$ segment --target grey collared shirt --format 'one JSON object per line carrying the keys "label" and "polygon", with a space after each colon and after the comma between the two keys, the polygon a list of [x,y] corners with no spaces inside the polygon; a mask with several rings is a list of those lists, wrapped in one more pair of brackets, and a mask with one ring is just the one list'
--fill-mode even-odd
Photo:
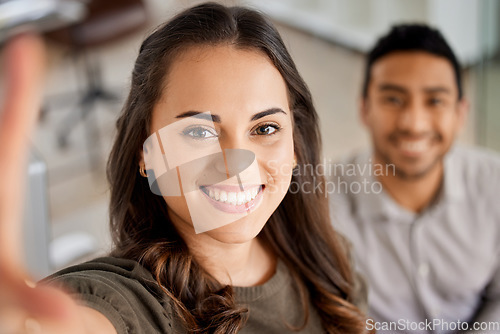
{"label": "grey collared shirt", "polygon": [[[493,153],[477,149],[466,149],[455,147],[446,156],[443,183],[439,194],[433,204],[419,214],[408,211],[396,203],[384,190],[374,174],[370,152],[363,153],[334,166],[336,171],[329,176],[334,188],[330,184],[331,212],[335,227],[353,243],[357,268],[365,277],[369,285],[369,315],[374,319],[367,322],[367,327],[377,327],[379,333],[455,333],[468,328],[471,333],[500,333],[500,157]],[[475,322],[484,327],[472,331]]]}

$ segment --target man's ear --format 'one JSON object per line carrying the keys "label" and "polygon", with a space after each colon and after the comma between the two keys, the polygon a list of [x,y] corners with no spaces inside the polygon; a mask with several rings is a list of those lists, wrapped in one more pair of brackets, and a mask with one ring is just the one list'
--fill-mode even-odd
{"label": "man's ear", "polygon": [[457,104],[458,122],[458,130],[460,131],[463,129],[467,119],[469,113],[470,107],[470,101],[465,98],[460,99]]}
{"label": "man's ear", "polygon": [[358,101],[358,108],[359,116],[363,124],[366,126],[368,125],[368,120],[369,104],[368,99],[365,97],[360,97],[360,98]]}

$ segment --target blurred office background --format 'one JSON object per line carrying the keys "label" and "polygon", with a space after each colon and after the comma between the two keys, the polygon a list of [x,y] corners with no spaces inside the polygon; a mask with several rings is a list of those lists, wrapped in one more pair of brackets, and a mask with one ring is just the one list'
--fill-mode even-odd
{"label": "blurred office background", "polygon": [[[500,59],[498,50],[500,39],[500,0],[235,0],[222,3],[248,5],[268,13],[276,23],[301,73],[311,89],[321,121],[325,159],[334,160],[347,153],[369,147],[368,137],[358,119],[358,103],[364,63],[364,52],[369,49],[379,35],[387,31],[392,24],[404,22],[424,22],[440,28],[456,51],[463,65],[466,95],[472,103],[467,126],[459,139],[463,145],[480,145],[500,151],[500,113],[496,110],[500,102]],[[41,257],[47,253],[47,270],[52,271],[75,260],[103,254],[110,248],[107,209],[109,192],[105,175],[105,164],[115,131],[114,124],[127,93],[131,70],[141,42],[152,29],[182,9],[203,1],[176,0],[144,0],[147,17],[146,23],[118,37],[105,42],[76,47],[64,36],[58,35],[49,37],[49,70],[46,82],[44,111],[34,138],[34,151],[39,168],[38,172],[46,176],[36,190],[31,191],[26,210],[30,226],[36,225],[41,218],[46,217],[45,234],[48,246],[42,251],[31,242],[44,239],[40,234],[31,236],[28,253]],[[78,98],[89,89],[89,68],[92,80],[101,78],[102,88],[115,96],[116,100],[98,100],[84,120],[79,121]],[[112,28],[113,20],[109,23],[101,25],[102,35]],[[130,12],[127,20],[141,20],[141,15]],[[67,124],[74,125],[69,132],[61,134]],[[45,274],[44,268],[35,270],[35,275]],[[88,5],[97,0],[83,0]],[[100,0],[109,3],[123,1]]]}

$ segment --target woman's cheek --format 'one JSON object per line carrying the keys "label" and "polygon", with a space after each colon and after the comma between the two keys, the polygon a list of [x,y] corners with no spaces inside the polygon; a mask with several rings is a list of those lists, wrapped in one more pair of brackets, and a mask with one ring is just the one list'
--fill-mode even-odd
{"label": "woman's cheek", "polygon": [[281,193],[286,193],[290,184],[292,175],[294,155],[293,142],[292,135],[286,140],[279,140],[263,149],[258,153],[258,159],[263,163],[267,181],[268,190],[277,191]]}

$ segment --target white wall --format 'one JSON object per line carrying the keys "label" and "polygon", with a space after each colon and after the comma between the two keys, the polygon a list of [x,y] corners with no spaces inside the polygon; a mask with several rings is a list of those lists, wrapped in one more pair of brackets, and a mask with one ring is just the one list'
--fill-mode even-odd
{"label": "white wall", "polygon": [[[386,32],[394,24],[405,22],[420,22],[429,24],[440,29],[455,51],[463,64],[469,64],[479,61],[484,50],[489,52],[498,48],[498,36],[491,36],[484,48],[481,41],[482,32],[480,15],[482,6],[489,5],[498,7],[498,1],[492,0],[322,0],[243,0],[242,3],[255,7],[265,12],[272,17],[289,25],[294,26],[346,46],[350,48],[364,52],[370,49],[378,37]],[[493,23],[497,16],[492,16]]]}

